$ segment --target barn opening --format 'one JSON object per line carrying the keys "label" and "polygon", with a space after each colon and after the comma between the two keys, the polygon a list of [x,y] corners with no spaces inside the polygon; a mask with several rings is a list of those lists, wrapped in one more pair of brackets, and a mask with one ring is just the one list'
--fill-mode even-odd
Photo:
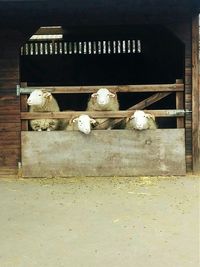
{"label": "barn opening", "polygon": [[[20,68],[21,82],[27,82],[27,86],[72,86],[111,85],[169,84],[175,83],[176,79],[184,79],[184,54],[185,48],[183,43],[165,27],[161,25],[141,25],[119,26],[89,27],[67,27],[63,25],[59,27],[42,27],[21,47]],[[81,94],[74,93],[70,94],[60,94],[54,95],[59,103],[61,110],[85,110],[89,94]],[[139,92],[141,93],[118,93],[121,110],[124,110],[154,94],[152,93]],[[176,95],[173,93],[157,102],[149,106],[148,109],[176,109]],[[176,118],[157,118],[159,128],[176,128]]]}

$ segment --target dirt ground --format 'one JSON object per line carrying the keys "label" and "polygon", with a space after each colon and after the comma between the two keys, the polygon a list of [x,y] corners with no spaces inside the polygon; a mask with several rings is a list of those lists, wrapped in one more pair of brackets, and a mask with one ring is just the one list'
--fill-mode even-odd
{"label": "dirt ground", "polygon": [[200,267],[199,256],[199,226],[200,222],[199,211],[200,205],[199,201],[200,177],[189,176],[185,177],[169,177],[99,178],[42,179],[0,179],[0,267],[7,267],[118,267]]}

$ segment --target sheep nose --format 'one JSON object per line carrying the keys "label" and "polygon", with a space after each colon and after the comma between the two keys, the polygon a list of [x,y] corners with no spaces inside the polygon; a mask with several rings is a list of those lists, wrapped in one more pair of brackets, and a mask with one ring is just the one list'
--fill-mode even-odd
{"label": "sheep nose", "polygon": [[101,105],[105,105],[107,103],[105,101],[101,101],[100,99],[99,104]]}
{"label": "sheep nose", "polygon": [[90,132],[89,128],[88,130],[87,128],[84,132],[86,133],[84,134],[89,134]]}

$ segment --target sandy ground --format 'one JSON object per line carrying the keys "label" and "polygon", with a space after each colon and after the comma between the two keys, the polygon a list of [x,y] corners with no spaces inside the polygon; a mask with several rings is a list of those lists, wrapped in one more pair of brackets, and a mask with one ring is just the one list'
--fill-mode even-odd
{"label": "sandy ground", "polygon": [[175,177],[161,178],[157,177],[123,178],[87,178],[18,180],[8,179],[0,179],[0,267],[87,267],[196,267],[200,266],[199,257],[199,225],[200,221],[199,214],[200,205],[199,200],[200,177],[188,176],[190,177]]}

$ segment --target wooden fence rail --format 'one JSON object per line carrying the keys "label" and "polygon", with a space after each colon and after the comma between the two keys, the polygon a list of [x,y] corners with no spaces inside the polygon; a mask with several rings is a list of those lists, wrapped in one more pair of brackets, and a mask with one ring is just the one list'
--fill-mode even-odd
{"label": "wooden fence rail", "polygon": [[103,87],[108,89],[113,92],[128,92],[126,93],[133,92],[183,92],[184,90],[184,84],[182,83],[176,83],[172,84],[165,84],[137,85],[115,85],[109,86],[105,85],[91,86],[54,86],[24,87],[17,86],[17,93],[18,95],[23,94],[29,94],[36,89],[40,89],[48,91],[53,93],[54,94],[63,94],[63,93],[67,94],[74,93],[92,93]]}
{"label": "wooden fence rail", "polygon": [[[66,118],[70,118],[81,115],[82,114],[86,114],[94,118],[118,118],[129,117],[133,114],[135,110],[125,110],[123,111],[77,111],[57,112],[21,112],[21,119],[23,120],[38,119],[44,118],[45,119],[58,118],[56,119]],[[144,110],[145,112],[153,114],[156,117],[182,117],[185,115],[185,111],[183,110],[169,109],[167,110]]]}
{"label": "wooden fence rail", "polygon": [[[103,85],[95,86],[47,86],[27,87],[27,83],[22,83],[21,86],[17,86],[17,94],[21,96],[21,110],[22,130],[28,130],[28,124],[27,120],[36,119],[50,119],[54,118],[59,119],[70,119],[78,116],[82,114],[86,114],[94,118],[113,118],[112,127],[113,127],[118,123],[123,120],[123,118],[129,117],[133,114],[135,110],[140,109],[144,109],[147,113],[151,113],[156,117],[177,117],[177,128],[184,128],[184,117],[186,112],[191,112],[184,110],[183,96],[184,92],[184,86],[183,81],[177,79],[175,84],[162,84],[140,85],[117,85],[107,86]],[[86,93],[92,93],[103,87],[107,87],[106,88],[113,92],[135,93],[150,92],[154,94],[143,100],[126,110],[114,111],[72,111],[50,112],[28,112],[27,99],[27,95],[36,89],[46,90],[54,94],[66,94],[75,93],[79,94]],[[176,93],[176,109],[150,110],[145,110],[147,107],[171,94],[172,93]],[[105,123],[108,121],[106,119]]]}

